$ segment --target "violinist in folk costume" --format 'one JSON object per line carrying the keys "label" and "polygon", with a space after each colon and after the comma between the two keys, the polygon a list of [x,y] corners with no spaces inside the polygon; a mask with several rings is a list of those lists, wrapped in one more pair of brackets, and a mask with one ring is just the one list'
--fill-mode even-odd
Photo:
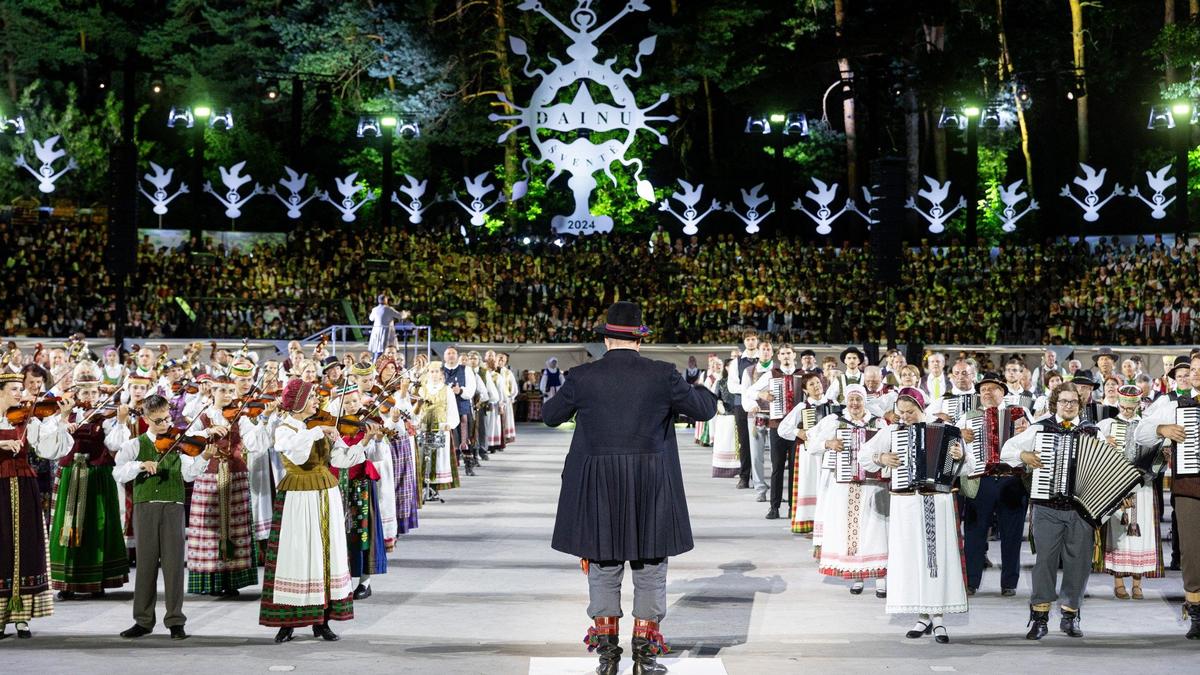
{"label": "violinist in folk costume", "polygon": [[98,373],[92,368],[80,363],[72,390],[75,405],[64,407],[64,414],[46,419],[34,442],[38,454],[47,459],[58,461],[59,472],[56,503],[50,538],[51,584],[61,600],[73,599],[76,593],[91,593],[95,597],[102,596],[107,588],[119,588],[128,582],[129,562],[122,532],[117,484],[113,476],[114,456],[106,447],[103,425],[107,415],[115,414],[116,407],[110,403],[116,392],[109,395],[109,405],[101,405]]}
{"label": "violinist in folk costume", "polygon": [[[387,552],[393,549],[398,530],[395,494],[396,490],[395,460],[390,448],[392,439],[390,434],[383,437],[381,442],[388,447],[388,451],[380,453],[371,460],[379,476],[376,483],[378,510],[382,524],[382,541]],[[349,383],[357,388],[360,401],[359,413],[379,425],[385,424],[383,409],[391,410],[395,400],[391,392],[381,386],[374,363],[367,361],[358,361],[349,368]],[[386,383],[394,388],[400,384],[398,380]]]}
{"label": "violinist in folk costume", "polygon": [[[265,547],[270,531],[272,505],[276,485],[281,478],[282,466],[276,466],[270,453],[271,439],[274,433],[273,416],[256,409],[242,410],[238,425],[248,424],[252,427],[264,426],[262,433],[249,434],[253,448],[241,458],[247,467],[252,521],[252,534],[260,553],[265,553]],[[250,399],[261,398],[270,405],[263,393],[263,382],[266,376],[256,377],[257,368],[249,358],[242,356],[231,361],[226,369],[234,387],[233,391],[234,397],[226,402],[227,406],[241,407]],[[256,443],[259,438],[264,439],[261,447]],[[218,408],[216,414],[220,414],[222,408]]]}
{"label": "violinist in folk costume", "polygon": [[[128,438],[136,438],[147,431],[148,425],[143,413],[143,404],[149,392],[152,381],[143,374],[135,372],[126,377],[124,391],[122,396],[127,402],[118,406],[118,413],[105,422],[105,444],[109,451],[115,454],[120,450],[121,443]],[[136,552],[133,525],[133,486],[130,482],[117,479],[117,483],[122,483],[123,499],[119,500],[128,555],[132,565],[136,563]],[[117,431],[118,427],[124,427],[125,436]]]}
{"label": "violinist in folk costume", "polygon": [[277,643],[291,641],[295,627],[312,626],[314,635],[332,642],[340,638],[329,628],[329,620],[353,620],[353,599],[346,544],[345,516],[337,479],[329,472],[330,467],[348,468],[365,460],[362,450],[350,450],[334,426],[320,425],[310,428],[307,421],[317,413],[319,401],[313,384],[293,379],[284,389],[279,403],[284,416],[274,433],[274,446],[281,455],[286,474],[277,491],[265,569],[259,621],[261,625],[280,628],[275,637]]}
{"label": "violinist in folk costume", "polygon": [[[395,495],[391,512],[394,519],[394,530],[390,535],[393,539],[417,527],[420,492],[418,485],[420,473],[417,468],[418,457],[416,451],[416,419],[410,394],[416,387],[408,378],[408,374],[400,371],[395,360],[384,356],[377,362],[379,380],[387,385],[382,399],[376,403],[385,420],[385,426],[392,432],[390,436],[393,493],[381,487],[382,500],[390,494]],[[385,537],[389,535],[387,521],[388,508],[381,503],[382,514],[385,520]]]}
{"label": "violinist in folk costume", "polygon": [[32,638],[28,623],[33,618],[49,616],[54,612],[47,563],[46,532],[36,474],[30,462],[30,436],[37,437],[41,433],[42,422],[34,413],[36,401],[21,406],[24,378],[20,372],[0,372],[0,408],[8,413],[0,421],[0,505],[0,532],[5,533],[0,541],[0,636],[4,636],[7,624],[14,624],[19,638]]}
{"label": "violinist in folk costume", "polygon": [[[258,584],[251,492],[248,465],[254,455],[265,455],[271,441],[270,432],[265,424],[254,424],[244,406],[234,405],[236,386],[231,377],[217,377],[212,385],[212,402],[184,432],[204,439],[203,470],[194,479],[189,515],[189,531],[187,551],[188,572],[188,592],[236,598],[240,589]],[[270,403],[265,415],[273,413],[276,403]]]}
{"label": "violinist in folk costume", "polygon": [[155,605],[157,597],[158,570],[162,569],[166,600],[165,623],[173,640],[187,639],[185,629],[186,617],[183,612],[185,553],[185,532],[184,483],[193,481],[206,467],[206,462],[182,451],[181,445],[168,435],[171,425],[168,400],[160,396],[152,395],[145,399],[142,408],[146,431],[136,436],[132,435],[127,424],[127,411],[118,412],[118,422],[105,441],[117,447],[114,476],[119,481],[133,485],[133,518],[139,567],[135,582],[133,612],[135,624],[120,634],[126,638],[137,638],[151,633],[156,624]]}

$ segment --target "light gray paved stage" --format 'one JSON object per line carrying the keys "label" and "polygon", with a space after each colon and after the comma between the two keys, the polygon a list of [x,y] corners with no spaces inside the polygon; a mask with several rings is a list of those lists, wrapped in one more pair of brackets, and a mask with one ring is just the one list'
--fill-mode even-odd
{"label": "light gray paved stage", "polygon": [[[81,672],[114,673],[315,672],[530,673],[532,658],[539,673],[566,672],[579,661],[546,661],[587,656],[581,643],[586,627],[586,582],[576,560],[549,549],[560,469],[570,433],[523,424],[517,444],[484,465],[477,478],[464,478],[464,488],[445,492],[447,503],[422,508],[420,529],[400,539],[388,575],[374,578],[374,597],[355,605],[356,621],[333,624],[343,640],[327,644],[298,629],[295,643],[274,645],[273,630],[257,626],[258,592],[229,601],[190,596],[184,606],[192,639],[173,643],[162,629],[133,643],[115,636],[131,624],[131,585],[101,601],[58,602],[55,616],[32,623],[35,639],[0,641],[0,662],[5,673]],[[1147,599],[1139,602],[1112,598],[1110,577],[1094,574],[1082,616],[1086,638],[1072,640],[1054,630],[1041,644],[1026,641],[1028,573],[1016,598],[1000,598],[997,574],[989,571],[968,615],[948,617],[951,645],[902,637],[913,617],[890,619],[870,591],[854,598],[842,583],[824,581],[816,572],[807,539],[790,534],[785,521],[763,520],[766,509],[729,479],[710,479],[710,451],[692,444],[690,432],[679,433],[697,548],[671,562],[668,615],[663,630],[682,659],[720,659],[677,671],[679,675],[727,671],[734,675],[793,672],[1088,672],[1193,672],[1200,660],[1200,643],[1183,641],[1179,607],[1182,594],[1178,572],[1146,583]]]}

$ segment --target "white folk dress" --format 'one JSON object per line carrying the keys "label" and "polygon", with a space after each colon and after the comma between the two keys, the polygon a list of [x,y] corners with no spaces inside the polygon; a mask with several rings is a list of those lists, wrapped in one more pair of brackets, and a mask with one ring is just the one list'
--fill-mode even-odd
{"label": "white folk dress", "polygon": [[[931,494],[891,493],[888,529],[887,574],[889,580],[885,612],[891,614],[932,614],[963,613],[968,611],[960,528],[953,492]],[[860,449],[859,462],[867,470],[878,471],[884,468],[874,461],[879,454],[892,451],[896,426],[892,425],[879,432]],[[972,455],[966,453],[959,474],[968,475],[973,468]]]}

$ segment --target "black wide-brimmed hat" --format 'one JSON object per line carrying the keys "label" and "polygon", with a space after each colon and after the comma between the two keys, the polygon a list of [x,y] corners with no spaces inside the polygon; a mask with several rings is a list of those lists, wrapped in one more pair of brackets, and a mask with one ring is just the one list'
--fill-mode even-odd
{"label": "black wide-brimmed hat", "polygon": [[845,359],[848,354],[854,354],[858,356],[860,360],[860,365],[867,365],[867,360],[864,354],[857,347],[851,346],[841,352],[839,356],[839,360],[841,363],[845,363]]}
{"label": "black wide-brimmed hat", "polygon": [[1111,359],[1115,362],[1119,360],[1118,354],[1113,351],[1111,347],[1102,347],[1092,356],[1093,360],[1093,363],[1098,363],[1099,359],[1103,357],[1107,357]]}
{"label": "black wide-brimmed hat", "polygon": [[1081,370],[1075,373],[1071,380],[1071,384],[1076,385],[1089,386],[1093,388],[1099,387],[1099,384],[1088,374],[1085,371]]}
{"label": "black wide-brimmed hat", "polygon": [[984,384],[988,383],[996,385],[1007,391],[1007,385],[1000,374],[995,372],[984,372],[976,386],[977,390]]}
{"label": "black wide-brimmed hat", "polygon": [[1174,379],[1176,371],[1181,368],[1190,368],[1191,364],[1191,359],[1186,356],[1177,356],[1175,359],[1173,364],[1167,374]]}
{"label": "black wide-brimmed hat", "polygon": [[599,335],[616,339],[629,340],[640,340],[650,335],[652,331],[642,323],[642,310],[638,304],[625,301],[618,301],[609,308],[604,323],[598,324],[595,328],[595,332]]}

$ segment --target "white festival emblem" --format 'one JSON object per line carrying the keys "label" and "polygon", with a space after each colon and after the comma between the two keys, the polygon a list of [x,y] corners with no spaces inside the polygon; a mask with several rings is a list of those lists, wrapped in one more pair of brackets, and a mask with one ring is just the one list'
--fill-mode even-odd
{"label": "white festival emblem", "polygon": [[210,181],[205,181],[204,191],[214,196],[220,203],[226,207],[225,214],[229,219],[236,219],[242,215],[241,210],[248,202],[256,196],[265,193],[260,184],[255,183],[251,192],[243,198],[240,193],[240,187],[251,181],[252,177],[248,174],[242,177],[241,173],[247,161],[242,161],[227,169],[223,167],[218,167],[222,182],[226,189],[226,193],[224,197],[215,192]]}
{"label": "white festival emblem", "polygon": [[721,204],[714,199],[706,212],[700,213],[696,208],[696,204],[702,199],[703,183],[694,187],[681,179],[677,181],[683,189],[683,193],[675,192],[670,196],[684,206],[682,213],[676,213],[671,207],[668,199],[663,199],[659,206],[660,210],[670,213],[684,224],[683,233],[688,236],[698,234],[697,224],[715,210],[721,210]]}
{"label": "white festival emblem", "polygon": [[1155,219],[1162,219],[1166,217],[1166,209],[1175,201],[1176,197],[1166,198],[1165,190],[1175,185],[1176,181],[1174,177],[1167,178],[1166,174],[1171,171],[1172,166],[1168,165],[1161,168],[1155,173],[1146,170],[1146,175],[1149,186],[1153,193],[1148,200],[1140,194],[1138,186],[1134,186],[1128,195],[1140,200],[1151,209],[1151,216]]}
{"label": "white festival emblem", "polygon": [[484,198],[496,187],[485,182],[491,173],[485,172],[472,179],[468,177],[463,177],[468,193],[472,198],[469,204],[464,204],[458,197],[457,193],[452,193],[448,200],[454,201],[471,216],[470,223],[476,227],[484,225],[486,214],[499,205],[505,202],[505,196],[501,192],[490,205],[484,203]]}
{"label": "white festival emblem", "polygon": [[861,188],[863,195],[863,202],[866,207],[866,211],[861,210],[854,199],[848,199],[846,208],[860,216],[867,224],[867,229],[870,230],[871,226],[879,223],[878,215],[878,209],[874,204],[877,198],[867,186]]}
{"label": "white festival emblem", "polygon": [[768,195],[759,195],[765,184],[760,183],[749,190],[741,189],[740,193],[747,210],[744,215],[736,210],[731,202],[726,205],[724,210],[733,214],[745,223],[745,231],[749,234],[757,233],[760,229],[759,225],[769,216],[775,212],[774,202],[769,204],[769,209],[765,212],[760,212],[759,207],[770,199]]}
{"label": "white festival emblem", "polygon": [[815,213],[809,211],[804,205],[802,198],[797,198],[793,204],[792,209],[801,212],[815,222],[817,234],[826,235],[831,232],[831,224],[844,213],[848,210],[852,202],[849,199],[835,215],[830,206],[836,197],[839,184],[833,182],[830,186],[816,178],[810,178],[817,191],[809,190],[804,195],[818,205]]}
{"label": "white festival emblem", "polygon": [[300,174],[286,165],[284,169],[289,177],[279,179],[278,184],[290,192],[287,197],[282,196],[273,184],[267,189],[267,193],[275,197],[287,208],[287,216],[291,219],[299,219],[303,208],[311,201],[322,196],[323,192],[317,188],[308,198],[303,198],[301,194],[306,186],[308,174]]}
{"label": "white festival emblem", "polygon": [[929,231],[935,234],[943,232],[945,228],[945,223],[956,213],[967,206],[965,198],[960,196],[958,203],[948,211],[943,205],[947,198],[951,186],[951,182],[940,183],[935,179],[929,176],[923,176],[930,188],[918,190],[918,196],[926,200],[930,205],[929,211],[925,212],[920,209],[913,198],[909,197],[906,203],[906,208],[916,211],[920,215],[929,223]]}
{"label": "white festival emblem", "polygon": [[1114,196],[1121,196],[1125,194],[1124,189],[1119,183],[1115,184],[1112,192],[1107,198],[1101,199],[1098,192],[1104,185],[1107,169],[1101,169],[1098,174],[1090,165],[1079,163],[1085,175],[1081,177],[1077,176],[1073,179],[1073,183],[1083,188],[1087,192],[1082,201],[1073,194],[1070,184],[1065,185],[1060,194],[1076,203],[1084,212],[1083,217],[1085,221],[1092,222],[1099,220],[1099,212]]}
{"label": "white festival emblem", "polygon": [[1031,200],[1029,206],[1022,211],[1017,212],[1017,206],[1029,196],[1026,192],[1019,192],[1024,180],[1019,180],[1005,187],[1000,185],[999,196],[1004,207],[999,214],[1003,231],[1010,233],[1016,230],[1016,222],[1029,213],[1040,208],[1037,200]]}
{"label": "white festival emblem", "polygon": [[[539,0],[523,0],[517,9],[538,12],[572,41],[566,52],[571,60],[565,63],[551,56],[547,58],[556,66],[549,72],[532,68],[526,42],[516,37],[510,37],[510,47],[516,55],[525,57],[524,74],[529,77],[541,78],[528,107],[518,107],[501,94],[500,101],[517,111],[511,115],[489,114],[491,121],[511,120],[518,122],[499,137],[501,144],[518,129],[528,129],[530,142],[539,154],[522,162],[527,179],[514,186],[514,199],[526,189],[530,165],[551,162],[555,169],[547,184],[565,171],[570,174],[568,184],[574,195],[574,211],[569,215],[553,216],[552,226],[557,233],[584,234],[612,231],[613,221],[610,216],[595,216],[590,212],[589,201],[598,184],[593,173],[603,171],[615,186],[617,182],[610,169],[613,162],[633,167],[639,197],[648,201],[656,200],[651,183],[641,177],[644,163],[639,159],[626,157],[639,130],[645,130],[655,135],[660,144],[667,145],[667,137],[649,125],[655,122],[675,122],[676,116],[654,116],[647,114],[669,98],[665,92],[655,103],[644,109],[640,109],[625,78],[638,78],[642,74],[641,58],[653,53],[656,41],[652,35],[639,43],[633,68],[614,71],[615,56],[601,63],[596,61],[599,51],[593,42],[615,23],[631,12],[650,10],[645,0],[629,0],[613,18],[598,26],[597,14],[590,8],[594,0],[577,0],[577,8],[570,14],[570,28],[548,12]],[[625,134],[596,144],[586,137],[586,132],[606,132],[618,130]],[[601,87],[612,104],[594,102],[590,86]],[[567,142],[542,131],[565,133],[584,132],[584,136]],[[559,91],[578,85],[578,89],[570,102],[558,102]]]}
{"label": "white festival emblem", "polygon": [[419,181],[410,175],[404,175],[408,185],[400,187],[400,191],[409,197],[409,202],[403,202],[395,192],[391,196],[391,200],[398,205],[409,214],[409,223],[418,224],[422,222],[422,215],[430,206],[422,203],[422,198],[426,191],[428,184],[428,180]]}
{"label": "white festival emblem", "polygon": [[73,157],[68,159],[67,164],[61,171],[55,172],[53,163],[66,154],[64,150],[56,150],[54,147],[60,139],[61,135],[55,135],[42,142],[34,139],[33,144],[36,157],[42,163],[38,170],[33,169],[27,162],[23,154],[19,154],[14,161],[15,166],[24,168],[39,181],[39,191],[48,194],[54,192],[56,181],[69,171],[78,168],[78,165]]}
{"label": "white festival emblem", "polygon": [[143,178],[154,187],[154,193],[149,193],[139,184],[138,191],[152,203],[154,213],[161,216],[167,214],[169,203],[180,195],[190,193],[187,183],[181,182],[175,194],[168,194],[168,188],[173,178],[174,168],[165,170],[157,163],[149,162],[153,173],[144,174]]}
{"label": "white festival emblem", "polygon": [[[356,184],[358,173],[354,172],[343,178],[335,177],[335,183],[338,191],[342,196],[341,201],[333,201],[327,192],[322,193],[319,199],[329,203],[341,213],[342,220],[347,223],[355,221],[357,211],[367,203],[375,199],[375,194],[367,187]],[[361,201],[356,201],[356,196],[361,191],[366,191]]]}

